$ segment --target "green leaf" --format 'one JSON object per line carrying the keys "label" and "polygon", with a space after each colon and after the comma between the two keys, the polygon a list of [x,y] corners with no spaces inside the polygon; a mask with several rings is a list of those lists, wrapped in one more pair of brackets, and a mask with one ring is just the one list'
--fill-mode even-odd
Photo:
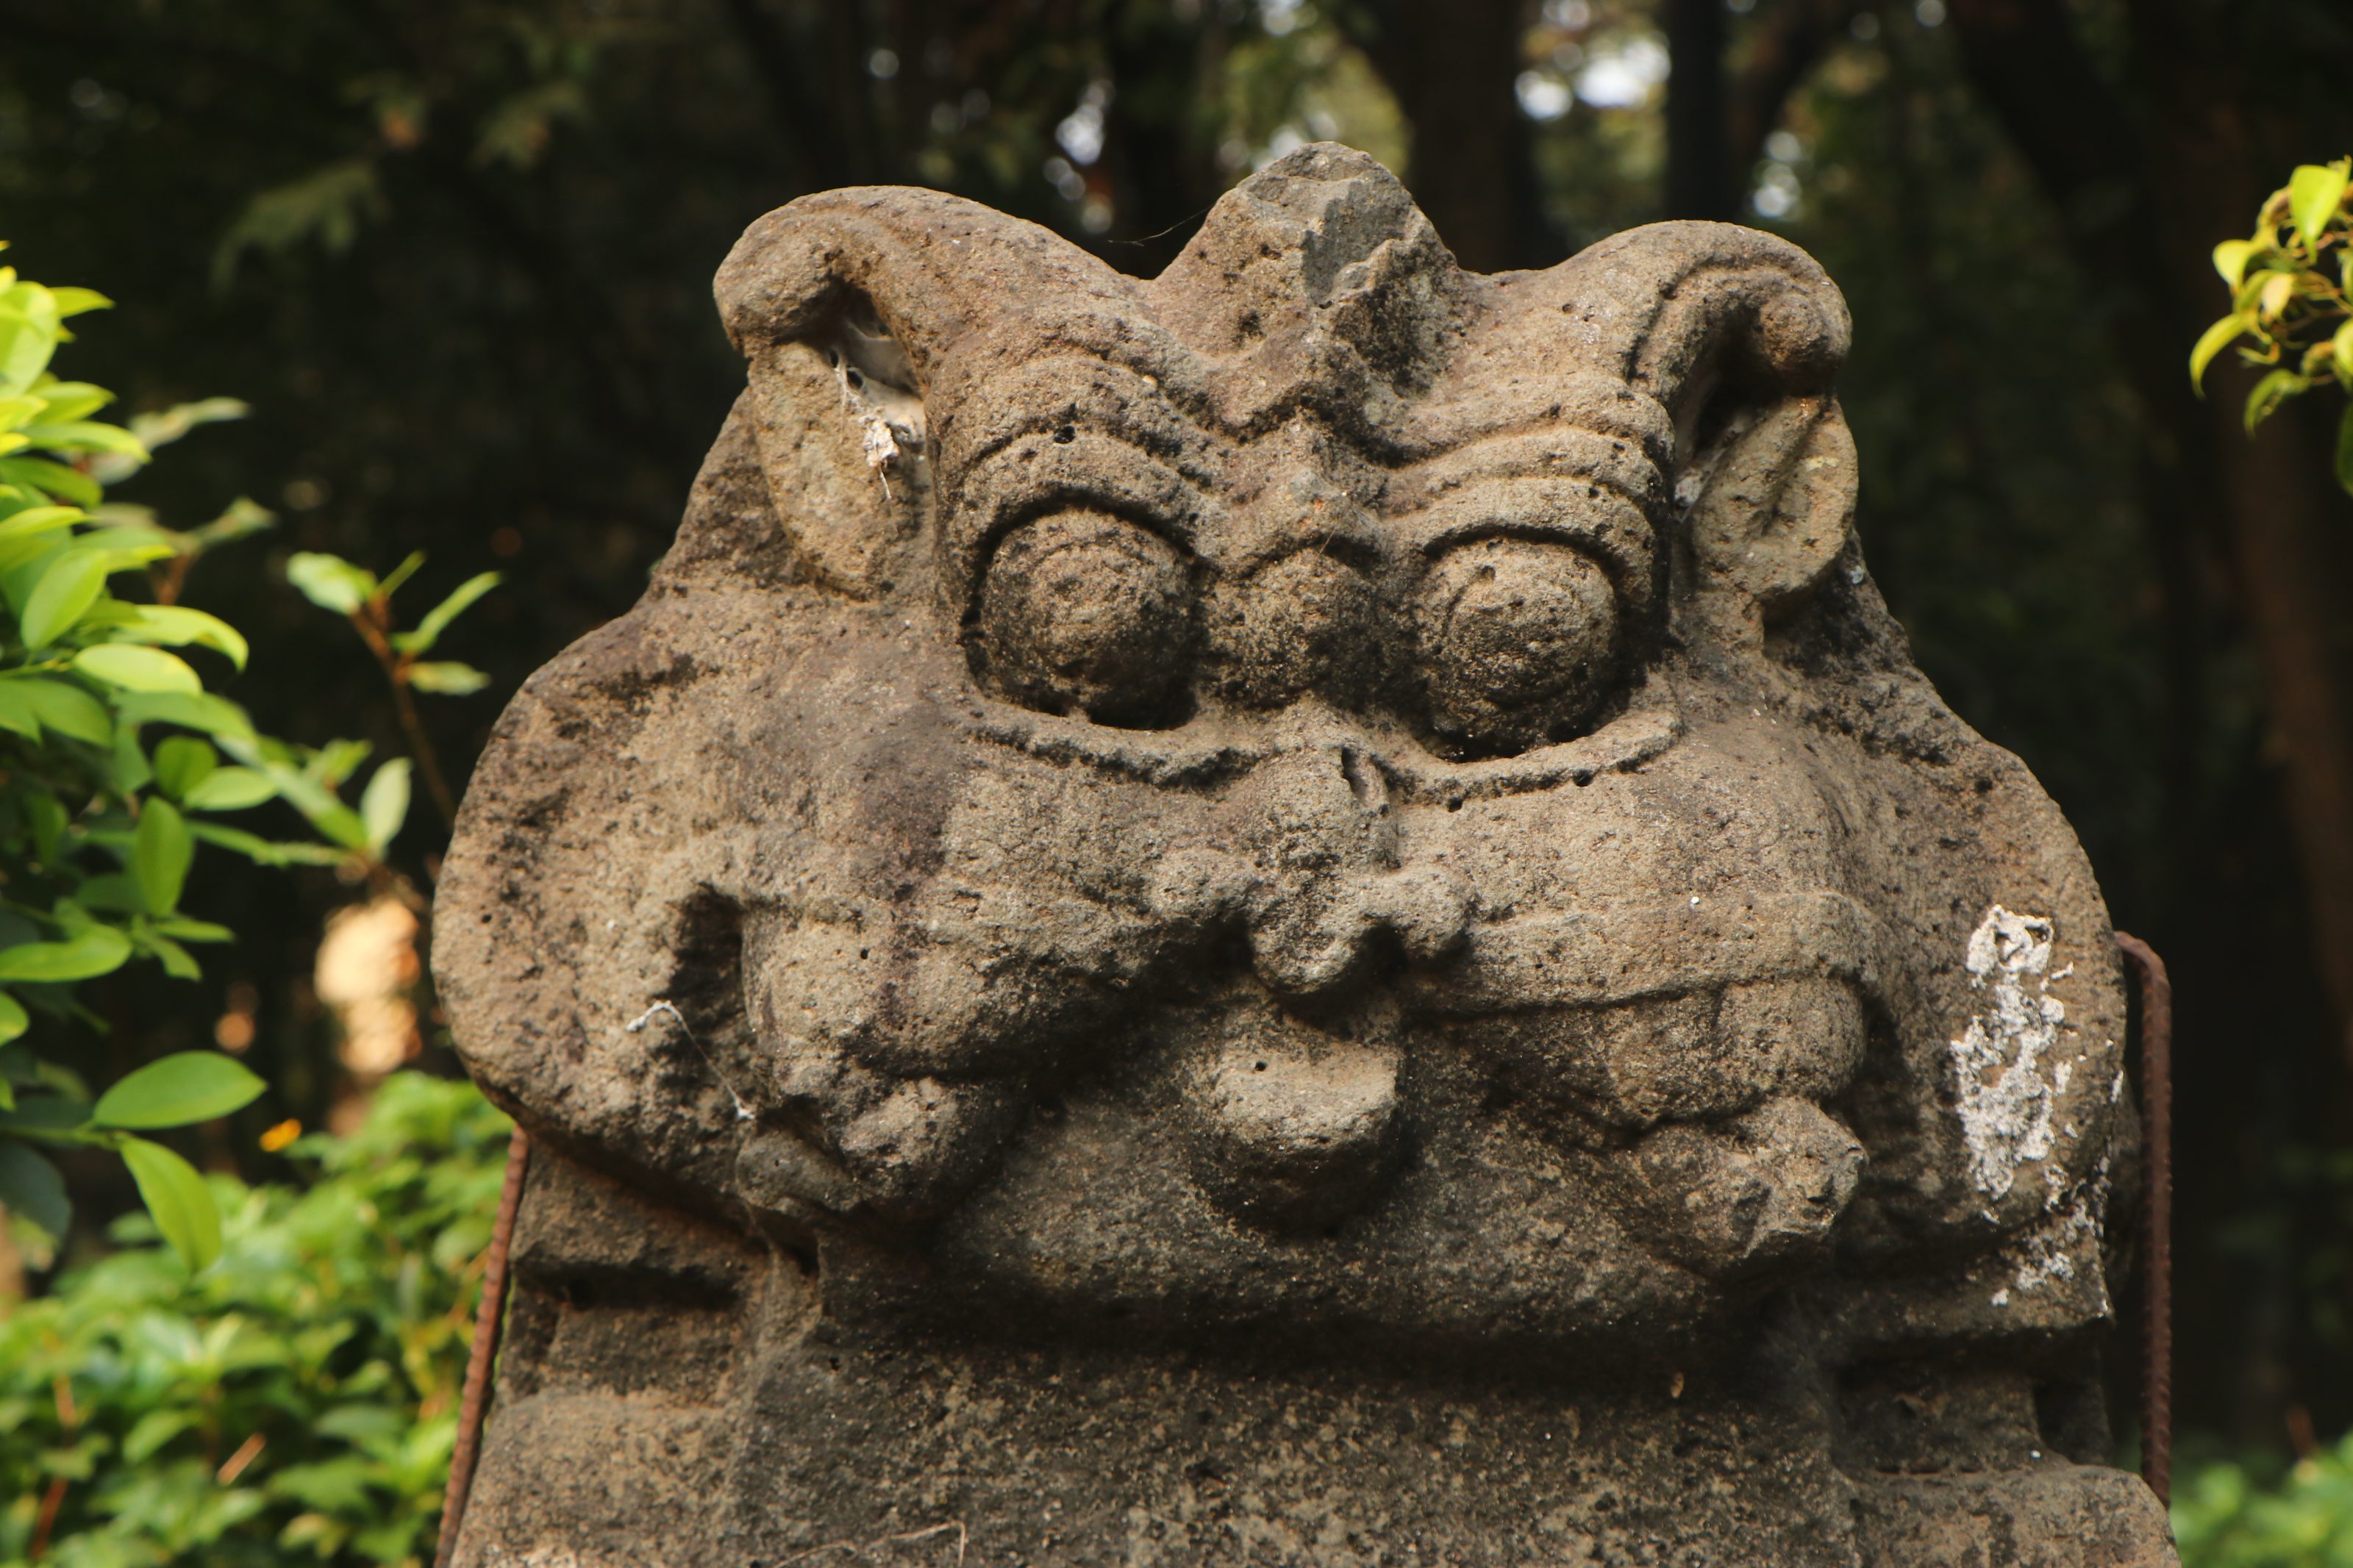
{"label": "green leaf", "polygon": [[395,636],[391,640],[395,647],[405,653],[421,653],[428,650],[457,616],[498,584],[501,578],[497,572],[486,572],[468,580],[427,615],[413,630]]}
{"label": "green leaf", "polygon": [[55,449],[91,451],[143,462],[150,457],[146,447],[130,430],[112,425],[83,419],[26,425],[21,432],[34,446]]}
{"label": "green leaf", "polygon": [[200,1050],[174,1053],[132,1072],[103,1093],[91,1111],[91,1119],[98,1126],[123,1130],[146,1131],[210,1121],[242,1109],[264,1092],[266,1083],[237,1060],[219,1052]]}
{"label": "green leaf", "polygon": [[51,983],[84,980],[113,972],[132,955],[132,942],[120,931],[105,925],[91,925],[64,942],[21,943],[0,950],[0,983]]}
{"label": "green leaf", "polygon": [[250,719],[238,705],[216,695],[167,691],[125,693],[116,700],[116,710],[125,722],[135,724],[155,721],[173,723],[207,734],[224,742],[250,742],[256,737]]}
{"label": "green leaf", "polygon": [[127,796],[143,792],[153,782],[153,771],[134,731],[126,728],[117,731],[111,751],[108,776],[119,793]]}
{"label": "green leaf", "polygon": [[368,847],[380,858],[405,821],[411,799],[411,763],[407,758],[395,758],[378,766],[362,795],[359,810],[365,829]]}
{"label": "green leaf", "polygon": [[198,1414],[195,1409],[162,1407],[148,1410],[132,1426],[122,1441],[121,1456],[132,1464],[142,1464],[174,1438],[195,1424]]}
{"label": "green leaf", "polygon": [[198,1173],[173,1151],[143,1139],[124,1138],[120,1144],[121,1152],[160,1232],[193,1273],[203,1270],[217,1258],[220,1247],[220,1219],[213,1199]]}
{"label": "green leaf", "polygon": [[127,527],[102,530],[83,535],[77,542],[101,550],[108,561],[110,573],[129,570],[175,556],[181,552],[161,531],[144,527]]}
{"label": "green leaf", "polygon": [[2340,419],[2334,455],[2336,477],[2343,489],[2353,495],[2353,404],[2348,404]]}
{"label": "green leaf", "polygon": [[174,735],[158,744],[153,764],[155,780],[171,797],[184,802],[187,795],[215,773],[220,766],[218,754],[208,742],[188,736]]}
{"label": "green leaf", "polygon": [[66,550],[48,563],[27,595],[20,628],[26,646],[31,649],[44,648],[76,623],[96,600],[103,589],[109,563],[103,552],[78,548]]}
{"label": "green leaf", "polygon": [[2212,259],[2215,269],[2228,286],[2234,289],[2240,285],[2250,259],[2255,255],[2259,247],[2253,241],[2234,239],[2221,242],[2213,248]]}
{"label": "green leaf", "polygon": [[12,996],[0,992],[0,1042],[13,1041],[22,1035],[29,1026],[29,1019],[25,1008]]}
{"label": "green leaf", "polygon": [[111,299],[95,290],[84,287],[55,287],[49,290],[58,316],[62,319],[98,310],[110,309],[115,304]]}
{"label": "green leaf", "polygon": [[88,692],[66,681],[29,676],[0,682],[29,707],[40,724],[69,738],[101,746],[112,744],[113,726],[101,704]]}
{"label": "green leaf", "polygon": [[152,796],[143,805],[134,838],[131,868],[149,913],[167,916],[176,909],[193,859],[194,841],[183,816],[168,801]]}
{"label": "green leaf", "polygon": [[151,693],[157,692],[202,693],[202,682],[195,670],[176,656],[157,647],[125,644],[101,644],[79,650],[72,661],[74,668],[100,681],[132,691]]}
{"label": "green leaf", "polygon": [[332,791],[354,774],[372,752],[372,743],[364,740],[345,738],[330,741],[319,746],[300,770],[302,776]]}
{"label": "green leaf", "polygon": [[12,457],[0,458],[0,481],[35,489],[55,498],[86,507],[100,505],[103,498],[103,489],[96,481],[75,468],[43,458]]}
{"label": "green leaf", "polygon": [[0,1113],[0,1132],[57,1143],[87,1142],[86,1131],[89,1125],[89,1104],[80,1100],[55,1094],[28,1097],[19,1101],[15,1110]]}
{"label": "green leaf", "polygon": [[375,1467],[363,1456],[348,1455],[329,1460],[284,1466],[271,1474],[268,1483],[272,1493],[289,1498],[311,1511],[332,1515],[363,1514],[368,1500],[370,1484],[375,1479]]}
{"label": "green leaf", "polygon": [[242,767],[221,767],[213,772],[181,795],[183,803],[190,810],[217,811],[248,809],[276,797],[277,787],[266,774]]}
{"label": "green leaf", "polygon": [[64,531],[88,515],[76,506],[36,506],[10,514],[0,525],[0,539],[16,539]]}
{"label": "green leaf", "polygon": [[2211,361],[2225,347],[2253,328],[2255,321],[2251,314],[2241,312],[2217,321],[2201,334],[2189,358],[2189,369],[2194,389],[2202,394],[2202,378]]}
{"label": "green leaf", "polygon": [[464,695],[477,691],[489,685],[490,676],[465,664],[453,662],[422,662],[409,666],[406,672],[410,684],[419,690],[436,694]]}
{"label": "green leaf", "polygon": [[343,615],[355,614],[376,591],[377,582],[372,574],[331,553],[296,552],[287,563],[288,582],[318,606]]}
{"label": "green leaf", "polygon": [[2290,212],[2297,230],[2308,245],[2316,245],[2330,218],[2334,216],[2346,193],[2352,164],[2344,161],[2329,165],[2301,165],[2295,170],[2288,185]]}
{"label": "green leaf", "polygon": [[114,401],[114,394],[89,383],[45,382],[31,395],[43,402],[46,417],[44,422],[52,424],[79,420]]}
{"label": "green leaf", "polygon": [[176,942],[150,930],[140,936],[141,945],[156,958],[168,977],[186,981],[199,980],[202,976],[201,967],[191,954]]}
{"label": "green leaf", "polygon": [[110,629],[108,636],[115,641],[210,647],[227,656],[239,670],[246,667],[248,652],[248,640],[230,625],[206,612],[181,606],[128,605],[128,617]]}
{"label": "green leaf", "polygon": [[56,329],[12,310],[0,310],[0,395],[28,386],[45,369],[58,340]]}
{"label": "green leaf", "polygon": [[2251,392],[2245,405],[2243,418],[2246,430],[2251,434],[2288,397],[2308,390],[2311,384],[2307,378],[2287,370],[2274,369],[2263,376]]}
{"label": "green leaf", "polygon": [[97,911],[127,915],[144,915],[146,911],[144,898],[134,878],[125,872],[88,877],[80,883],[77,890],[79,900],[85,907]]}
{"label": "green leaf", "polygon": [[215,519],[190,531],[190,536],[201,549],[206,549],[266,531],[275,525],[276,515],[247,497],[240,496]]}
{"label": "green leaf", "polygon": [[71,1206],[61,1173],[53,1163],[26,1145],[14,1140],[0,1140],[0,1206],[35,1224],[54,1241],[62,1241],[70,1225]]}
{"label": "green leaf", "polygon": [[341,866],[350,858],[347,851],[332,846],[307,842],[273,842],[245,831],[207,823],[192,824],[191,833],[201,842],[211,843],[262,865],[278,866],[301,865]]}
{"label": "green leaf", "polygon": [[153,931],[181,941],[203,942],[227,942],[234,940],[234,933],[228,928],[216,923],[192,920],[180,916],[155,920],[153,923]]}
{"label": "green leaf", "polygon": [[423,552],[412,552],[401,563],[377,584],[376,593],[388,599],[392,595],[421,568],[427,559]]}
{"label": "green leaf", "polygon": [[130,424],[132,435],[149,450],[182,438],[196,426],[206,424],[244,418],[251,412],[248,405],[236,398],[216,396],[174,406],[162,411],[136,416]]}
{"label": "green leaf", "polygon": [[26,681],[0,679],[0,728],[32,741],[38,741],[41,732],[37,714],[31,700],[25,693]]}

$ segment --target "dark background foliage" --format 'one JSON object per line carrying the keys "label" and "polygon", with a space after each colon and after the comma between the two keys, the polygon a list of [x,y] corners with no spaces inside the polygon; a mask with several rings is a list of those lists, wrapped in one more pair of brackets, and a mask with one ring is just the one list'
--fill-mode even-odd
{"label": "dark background foliage", "polygon": [[[439,749],[461,773],[513,685],[567,641],[628,606],[667,542],[693,470],[742,378],[708,303],[709,274],[748,220],[805,191],[871,181],[934,184],[1048,224],[1137,273],[1166,264],[1219,192],[1274,151],[1330,135],[1399,164],[1441,232],[1472,268],[1545,265],[1612,229],[1662,216],[1728,216],[1780,229],[1816,252],[1850,293],[1858,330],[1843,395],[1864,458],[1861,524],[1874,570],[1931,675],[1965,718],[2027,759],[2081,829],[2119,918],[2171,959],[2179,991],[2181,1402],[2188,1424],[2257,1445],[2301,1446],[2353,1420],[2348,1319],[2353,1077],[2353,508],[2330,488],[2316,405],[2240,436],[2231,369],[2210,407],[2189,395],[2187,347],[2225,304],[2205,249],[2240,232],[2290,166],[2353,152],[2353,15],[2327,0],[0,0],[0,229],[37,277],[100,287],[123,306],[87,325],[75,365],[142,409],[213,393],[249,399],[256,416],[193,439],[122,494],[194,520],[249,489],[282,520],[251,552],[332,551],[380,569],[426,549],[425,601],[486,566],[509,574],[454,650],[497,677],[489,693],[437,705]],[[197,995],[162,980],[116,991],[110,1069],[195,1043],[238,996],[259,1005],[250,1059],[276,1088],[212,1153],[273,1175],[249,1134],[281,1116],[321,1117],[337,1068],[306,979],[322,914],[352,895],[321,872],[293,898],[259,874],[212,864],[195,906],[245,934]],[[310,741],[393,723],[364,651],[264,572],[200,565],[186,595],[249,632],[268,675],[231,689],[269,730]],[[405,844],[409,869],[428,880],[439,827],[420,805]]]}

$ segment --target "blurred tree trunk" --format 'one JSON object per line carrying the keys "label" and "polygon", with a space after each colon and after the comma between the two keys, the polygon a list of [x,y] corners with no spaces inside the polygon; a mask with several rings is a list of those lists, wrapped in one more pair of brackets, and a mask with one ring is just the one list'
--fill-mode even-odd
{"label": "blurred tree trunk", "polygon": [[1670,217],[1737,221],[1746,180],[1780,121],[1789,100],[1851,22],[1864,0],[1784,0],[1760,12],[1741,35],[1738,70],[1727,71],[1728,35],[1723,0],[1666,0],[1665,28],[1671,62],[1665,116],[1668,155],[1664,213]]}
{"label": "blurred tree trunk", "polygon": [[1762,156],[1765,141],[1778,125],[1788,100],[1862,6],[1862,0],[1784,0],[1759,14],[1742,36],[1740,68],[1725,86],[1725,116],[1720,136],[1729,151],[1728,174],[1735,179],[1730,198],[1737,201],[1738,182]]}
{"label": "blurred tree trunk", "polygon": [[[2208,530],[2232,566],[2239,605],[2259,653],[2288,816],[2298,845],[2308,917],[2347,1065],[2353,1066],[2353,507],[2333,488],[2326,455],[2301,416],[2275,418],[2250,441],[2239,421],[2247,377],[2218,362],[2207,404],[2189,393],[2186,346],[2228,303],[2208,258],[2214,241],[2246,232],[2264,195],[2284,178],[2296,153],[2261,142],[2249,80],[2237,68],[2226,15],[2161,0],[2131,7],[2131,70],[2150,122],[2144,128],[2105,83],[2060,7],[2022,0],[1956,0],[1951,12],[1976,89],[2057,204],[2084,275],[2105,283],[2118,352],[2147,413],[2143,489],[2175,632],[2172,661],[2195,660],[2196,536]],[[2185,721],[2171,763],[2185,784],[2195,763]],[[2196,671],[2174,668],[2169,682],[2194,690]]]}
{"label": "blurred tree trunk", "polygon": [[1198,100],[1218,82],[1226,44],[1224,23],[1217,6],[1205,6],[1201,19],[1188,23],[1173,11],[1139,7],[1114,26],[1107,52],[1113,89],[1106,112],[1104,151],[1100,161],[1116,193],[1113,226],[1103,243],[1113,264],[1133,274],[1154,276],[1175,259],[1227,184],[1199,123]]}
{"label": "blurred tree trunk", "polygon": [[1411,163],[1405,178],[1425,213],[1464,267],[1477,272],[1542,267],[1561,259],[1565,247],[1544,216],[1528,124],[1517,100],[1516,79],[1525,68],[1524,46],[1532,7],[1524,0],[1386,0],[1365,7],[1376,28],[1367,51],[1411,130]]}
{"label": "blurred tree trunk", "polygon": [[1666,84],[1665,112],[1667,144],[1665,216],[1726,221],[1734,216],[1725,64],[1725,18],[1724,0],[1666,0],[1663,21],[1672,69]]}

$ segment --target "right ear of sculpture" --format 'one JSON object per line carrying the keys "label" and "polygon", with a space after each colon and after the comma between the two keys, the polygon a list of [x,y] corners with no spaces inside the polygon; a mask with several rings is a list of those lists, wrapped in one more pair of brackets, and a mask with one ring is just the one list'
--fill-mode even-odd
{"label": "right ear of sculpture", "polygon": [[1687,534],[1697,575],[1694,586],[1702,603],[1730,612],[1708,618],[1742,642],[1753,642],[1765,623],[1814,588],[1838,559],[1852,533],[1857,464],[1852,438],[1834,398],[1801,395],[1736,412],[1710,447],[1696,455],[1683,471],[1696,494],[1688,512]]}
{"label": "right ear of sculpture", "polygon": [[1819,584],[1851,538],[1857,476],[1853,441],[1830,388],[1852,341],[1851,319],[1837,287],[1809,256],[1770,235],[1730,225],[1683,222],[1648,226],[1607,247],[1605,289],[1620,300],[1644,298],[1621,369],[1630,384],[1661,402],[1675,425],[1674,497],[1693,571],[1690,586],[1704,620],[1721,637],[1753,645],[1766,623]]}

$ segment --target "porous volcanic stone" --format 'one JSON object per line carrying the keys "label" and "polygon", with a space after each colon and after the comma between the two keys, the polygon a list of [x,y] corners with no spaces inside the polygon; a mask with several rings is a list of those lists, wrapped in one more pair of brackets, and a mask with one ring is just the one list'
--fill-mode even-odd
{"label": "porous volcanic stone", "polygon": [[2175,1561],[2161,1509],[2107,1454],[2094,1355],[2110,1324],[2108,1203],[2132,1156],[2121,973],[2106,911],[2077,839],[2023,766],[1954,718],[1913,665],[1853,538],[1854,450],[1831,388],[1851,330],[1840,293],[1809,257],[1765,233],[1700,222],[1637,228],[1542,273],[1465,274],[1395,178],[1356,152],[1314,145],[1247,180],[1158,279],[1126,278],[1040,228],[934,192],[862,188],[803,198],[754,224],[718,274],[719,308],[750,374],[644,599],[527,682],[479,767],[442,884],[435,965],[469,1068],[538,1142],[517,1243],[518,1295],[460,1563],[766,1568],[790,1564],[1651,1564],[2153,1568]]}

